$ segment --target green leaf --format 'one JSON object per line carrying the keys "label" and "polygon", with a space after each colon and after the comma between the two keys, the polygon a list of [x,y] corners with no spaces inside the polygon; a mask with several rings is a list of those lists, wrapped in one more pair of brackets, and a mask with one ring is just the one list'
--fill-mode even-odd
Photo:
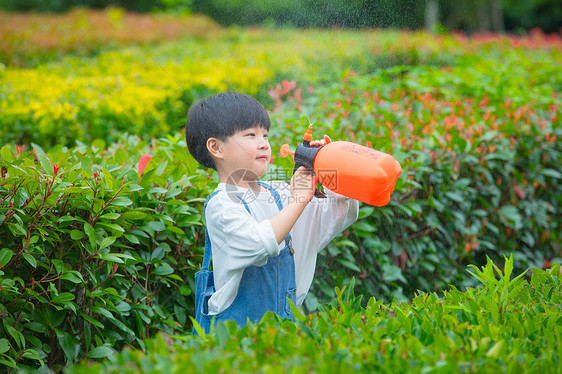
{"label": "green leaf", "polygon": [[90,307],[90,308],[93,313],[98,313],[102,315],[111,320],[115,319],[115,318],[111,312],[104,308],[95,306]]}
{"label": "green leaf", "polygon": [[110,253],[100,253],[95,257],[105,261],[117,263],[121,264],[125,262],[120,258],[114,254]]}
{"label": "green leaf", "polygon": [[353,223],[353,228],[356,230],[372,233],[376,231],[376,227],[374,225],[370,224],[365,221],[359,221],[354,224]]}
{"label": "green leaf", "polygon": [[85,175],[92,176],[93,174],[92,169],[92,165],[91,160],[89,157],[83,157],[81,160],[81,169],[87,174]]}
{"label": "green leaf", "polygon": [[477,139],[479,143],[480,142],[485,142],[490,140],[494,138],[498,135],[498,132],[496,131],[488,131],[482,136]]}
{"label": "green leaf", "polygon": [[1,148],[0,151],[0,158],[1,156],[3,162],[7,164],[12,162],[14,160],[14,156],[12,150],[11,145],[7,144]]}
{"label": "green leaf", "polygon": [[52,262],[54,266],[57,273],[58,274],[62,273],[65,269],[64,263],[63,261],[58,259],[53,259]]}
{"label": "green leaf", "polygon": [[184,285],[182,286],[181,286],[179,290],[181,294],[185,296],[189,296],[192,292],[191,288],[188,286]]}
{"label": "green leaf", "polygon": [[32,148],[36,150],[36,156],[42,166],[44,170],[49,176],[53,176],[54,172],[54,170],[52,164],[48,158],[44,151],[39,145],[32,143]]}
{"label": "green leaf", "polygon": [[81,312],[80,313],[80,314],[82,317],[83,318],[90,323],[95,326],[102,329],[104,328],[104,325],[99,321]]}
{"label": "green leaf", "polygon": [[163,194],[168,192],[168,190],[161,187],[153,187],[146,193],[149,194],[154,193],[158,193]]}
{"label": "green leaf", "polygon": [[0,354],[2,354],[10,350],[11,347],[8,340],[4,338],[1,338],[0,341]]}
{"label": "green leaf", "polygon": [[129,206],[133,203],[132,200],[126,197],[117,197],[112,203],[112,205],[118,206],[122,206],[124,207]]}
{"label": "green leaf", "polygon": [[182,190],[178,188],[179,189],[173,189],[168,192],[165,197],[166,199],[170,199],[182,193],[183,192]]}
{"label": "green leaf", "polygon": [[181,200],[173,199],[169,200],[167,200],[166,203],[167,206],[178,205],[186,205],[186,202]]}
{"label": "green leaf", "polygon": [[499,357],[501,352],[504,345],[504,341],[502,340],[498,342],[497,342],[490,348],[486,354],[487,357],[493,358],[495,359]]}
{"label": "green leaf", "polygon": [[458,192],[453,192],[449,191],[444,194],[448,197],[448,198],[457,202],[462,203],[464,200],[462,193]]}
{"label": "green leaf", "polygon": [[97,249],[97,244],[95,235],[95,231],[94,229],[89,223],[85,222],[84,225],[84,231],[88,237],[90,242],[91,249],[94,251],[98,250]]}
{"label": "green leaf", "polygon": [[105,238],[104,238],[99,248],[100,250],[109,246],[115,242],[116,238],[115,236],[109,236]]}
{"label": "green leaf", "polygon": [[14,236],[25,236],[28,234],[27,233],[21,224],[17,223],[6,223],[7,226],[10,230]]}
{"label": "green leaf", "polygon": [[542,169],[540,173],[546,176],[549,176],[556,179],[561,179],[562,177],[562,173],[554,169]]}
{"label": "green leaf", "polygon": [[38,351],[32,348],[27,348],[25,352],[22,356],[23,357],[34,360],[39,361],[40,365],[43,365],[43,361]]}
{"label": "green leaf", "polygon": [[18,346],[18,348],[25,348],[25,340],[22,334],[13,327],[13,326],[5,324],[4,326],[10,335],[14,340]]}
{"label": "green leaf", "polygon": [[115,189],[114,188],[114,184],[115,180],[113,175],[104,167],[103,168],[102,167],[104,179],[103,177],[103,183],[111,190]]}
{"label": "green leaf", "polygon": [[172,279],[177,280],[181,282],[183,282],[183,279],[179,276],[175,274],[171,274],[167,276],[168,279]]}
{"label": "green leaf", "polygon": [[13,256],[14,252],[11,250],[7,248],[2,248],[4,249],[0,250],[0,269],[6,265],[10,261]]}
{"label": "green leaf", "polygon": [[165,248],[161,246],[159,247],[157,247],[152,253],[150,257],[150,259],[153,263],[155,259],[158,260],[162,260],[164,257],[166,253]]}
{"label": "green leaf", "polygon": [[492,317],[493,318],[495,323],[499,325],[500,323],[500,318],[499,307],[498,303],[494,300],[490,300],[487,304],[487,309],[489,310]]}
{"label": "green leaf", "polygon": [[163,161],[165,162],[161,162],[155,172],[155,173],[157,176],[161,176],[165,169],[167,165],[167,161]]}
{"label": "green leaf", "polygon": [[287,299],[287,300],[289,303],[290,308],[295,319],[301,322],[303,322],[306,320],[306,316],[295,306],[291,299]]}
{"label": "green leaf", "polygon": [[136,236],[132,234],[124,234],[125,238],[130,242],[134,244],[139,244],[140,242]]}
{"label": "green leaf", "polygon": [[63,292],[53,297],[51,300],[52,303],[63,304],[64,304],[75,299],[75,296],[72,294],[68,292]]}
{"label": "green leaf", "polygon": [[156,267],[153,273],[161,276],[170,274],[174,272],[174,270],[171,266],[166,263],[162,263],[161,265]]}
{"label": "green leaf", "polygon": [[113,220],[117,219],[122,215],[118,213],[108,213],[101,216],[99,217],[101,218]]}
{"label": "green leaf", "polygon": [[141,190],[145,189],[143,187],[137,184],[133,183],[132,183],[127,186],[127,190],[128,192],[132,192]]}
{"label": "green leaf", "polygon": [[518,229],[522,227],[522,218],[518,210],[515,206],[507,205],[500,208],[498,212],[503,221],[514,229]]}
{"label": "green leaf", "polygon": [[111,262],[123,263],[123,259],[134,259],[135,258],[127,254],[119,253],[101,253],[96,257],[103,260]]}
{"label": "green leaf", "polygon": [[354,242],[350,240],[345,239],[337,242],[338,245],[341,246],[347,246],[355,250],[359,249],[358,248],[357,244]]}
{"label": "green leaf", "polygon": [[79,351],[80,345],[79,340],[73,336],[67,333],[62,331],[56,330],[57,335],[59,343],[62,348],[64,352],[68,362],[74,362],[76,359]]}
{"label": "green leaf", "polygon": [[85,237],[85,236],[84,232],[77,230],[72,230],[70,234],[71,238],[74,240],[80,240]]}
{"label": "green leaf", "polygon": [[99,222],[95,225],[97,226],[101,226],[107,228],[111,230],[119,231],[120,232],[124,232],[124,229],[120,226],[116,224],[112,224],[103,222]]}
{"label": "green leaf", "polygon": [[34,256],[28,253],[23,253],[22,256],[29,264],[35,268],[37,267],[37,261],[34,257]]}
{"label": "green leaf", "polygon": [[131,310],[131,305],[126,302],[121,301],[115,305],[115,308],[121,313],[125,313]]}
{"label": "green leaf", "polygon": [[137,210],[132,210],[125,212],[123,215],[124,218],[130,220],[141,220],[148,216],[147,215],[147,214],[141,211]]}
{"label": "green leaf", "polygon": [[188,317],[191,319],[193,327],[197,333],[198,336],[204,341],[208,340],[204,330],[196,320],[191,316]]}
{"label": "green leaf", "polygon": [[68,270],[63,274],[61,275],[60,279],[67,280],[68,280],[73,283],[78,284],[84,282],[84,280],[82,276],[82,274],[77,271],[73,270]]}
{"label": "green leaf", "polygon": [[509,259],[504,256],[505,263],[504,268],[504,277],[509,281],[511,274],[513,270],[513,254],[511,254],[509,258]]}
{"label": "green leaf", "polygon": [[9,361],[1,359],[0,360],[0,364],[2,364],[9,367],[16,369],[17,367],[15,362],[12,358],[8,356],[3,356],[9,360]]}
{"label": "green leaf", "polygon": [[407,283],[407,282],[403,275],[402,274],[402,270],[398,267],[391,264],[384,264],[382,268],[383,272],[383,279],[387,281],[394,281],[398,280],[402,282]]}
{"label": "green leaf", "polygon": [[49,327],[46,325],[42,323],[38,322],[30,322],[26,324],[23,326],[33,331],[41,333],[46,333],[49,331]]}
{"label": "green leaf", "polygon": [[171,226],[171,225],[167,227],[167,231],[175,233],[179,235],[185,235],[185,232],[182,230],[174,226]]}
{"label": "green leaf", "polygon": [[116,319],[109,320],[112,322],[112,323],[124,332],[133,336],[135,336],[135,335],[134,331],[133,331],[122,322],[120,320]]}
{"label": "green leaf", "polygon": [[164,223],[160,221],[150,221],[152,222],[148,222],[147,225],[149,227],[155,231],[165,231],[166,229],[166,227]]}
{"label": "green leaf", "polygon": [[338,259],[338,263],[351,270],[357,272],[361,272],[361,269],[354,263],[346,259],[340,258]]}
{"label": "green leaf", "polygon": [[106,346],[100,346],[93,349],[88,353],[87,357],[96,359],[99,358],[103,358],[107,357],[111,355],[115,352],[114,350]]}

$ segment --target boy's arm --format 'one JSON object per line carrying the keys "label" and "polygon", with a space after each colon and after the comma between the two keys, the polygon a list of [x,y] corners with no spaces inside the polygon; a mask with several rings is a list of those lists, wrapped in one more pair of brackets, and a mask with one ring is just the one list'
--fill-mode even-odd
{"label": "boy's arm", "polygon": [[[324,248],[336,235],[357,221],[359,209],[359,201],[335,193],[325,188],[327,198],[313,198],[304,210],[295,224],[291,232],[295,254],[295,266],[297,286],[297,305],[302,304],[312,282],[315,270],[318,251]],[[287,191],[287,184],[279,186],[281,190]]]}
{"label": "boy's arm", "polygon": [[276,215],[270,219],[271,224],[273,228],[278,245],[285,239],[304,210],[307,205],[313,198],[316,184],[316,177],[302,166],[295,172],[291,180],[291,196],[286,206]]}

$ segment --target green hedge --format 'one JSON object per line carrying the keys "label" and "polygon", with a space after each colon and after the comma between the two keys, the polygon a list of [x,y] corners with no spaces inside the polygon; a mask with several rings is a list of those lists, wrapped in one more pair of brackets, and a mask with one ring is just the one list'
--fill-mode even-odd
{"label": "green hedge", "polygon": [[[538,52],[525,58],[517,53],[505,54],[499,59],[464,59],[455,67],[396,67],[365,75],[351,72],[329,86],[317,87],[301,101],[294,99],[293,91],[286,93],[274,110],[273,123],[287,123],[288,127],[271,130],[276,137],[296,144],[297,134],[304,133],[309,121],[315,120],[315,135],[320,136],[325,133],[338,140],[352,140],[392,154],[402,165],[403,171],[389,205],[381,208],[363,206],[357,223],[320,253],[315,280],[305,302],[309,310],[314,310],[317,298],[324,303],[334,298],[333,284],[341,284],[351,275],[358,277],[357,293],[382,297],[407,299],[418,289],[426,291],[447,289],[450,284],[470,286],[472,281],[463,274],[464,267],[469,263],[483,264],[486,254],[497,261],[505,254],[513,252],[517,271],[562,260],[559,242],[562,235],[560,223],[562,145],[561,108],[558,90],[562,83],[562,70],[559,65],[549,63],[549,53]],[[275,160],[283,169],[291,169],[291,160]],[[560,56],[559,51],[554,51],[552,56]]]}
{"label": "green hedge", "polygon": [[561,369],[562,351],[562,277],[559,264],[546,271],[534,269],[530,283],[520,276],[511,279],[513,261],[510,257],[501,270],[489,260],[486,266],[481,269],[473,266],[473,274],[483,285],[478,288],[468,288],[464,293],[454,288],[440,297],[433,293],[420,293],[409,302],[393,302],[387,305],[372,296],[362,308],[361,296],[355,297],[353,293],[353,283],[342,289],[336,288],[336,299],[316,314],[306,316],[294,309],[298,322],[282,321],[273,314],[266,314],[259,324],[251,324],[241,329],[229,322],[218,325],[213,334],[199,338],[179,336],[159,336],[146,342],[146,351],[127,349],[102,363],[85,362],[65,370],[66,374],[91,373],[153,373],[164,372],[179,373],[224,372],[310,373],[356,372],[407,373],[559,373]]}
{"label": "green hedge", "polygon": [[[179,135],[150,144],[133,136],[107,148],[103,140],[69,149],[54,147],[46,153],[38,145],[31,150],[24,148],[20,155],[10,146],[4,146],[0,151],[4,163],[9,163],[8,174],[0,183],[0,365],[21,369],[30,369],[45,365],[55,370],[84,357],[98,358],[107,356],[127,344],[144,347],[143,341],[158,331],[182,333],[188,323],[188,315],[193,309],[191,294],[194,272],[201,260],[200,249],[203,244],[201,202],[209,191],[207,184],[210,180],[196,169],[196,163],[187,153],[185,144]],[[139,168],[140,157],[149,153],[152,157],[145,168]]]}

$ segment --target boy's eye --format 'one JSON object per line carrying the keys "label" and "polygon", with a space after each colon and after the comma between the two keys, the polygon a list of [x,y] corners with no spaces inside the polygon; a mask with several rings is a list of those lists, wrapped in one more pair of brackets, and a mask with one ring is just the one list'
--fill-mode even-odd
{"label": "boy's eye", "polygon": [[[256,134],[252,132],[253,133],[247,133],[246,136],[255,136]],[[264,133],[264,137],[266,137],[267,139],[268,135],[267,132],[265,135]]]}

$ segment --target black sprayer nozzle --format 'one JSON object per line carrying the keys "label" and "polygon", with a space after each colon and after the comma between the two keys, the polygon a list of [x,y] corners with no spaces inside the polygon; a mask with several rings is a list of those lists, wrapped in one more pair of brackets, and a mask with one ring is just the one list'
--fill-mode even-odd
{"label": "black sprayer nozzle", "polygon": [[[312,125],[310,125],[307,131],[303,137],[303,142],[297,148],[294,154],[295,168],[294,167],[293,175],[300,166],[303,166],[310,171],[315,175],[313,167],[314,160],[318,151],[324,146],[322,145],[314,146],[310,146],[310,142],[312,139]],[[318,197],[324,198],[327,196],[319,190],[317,188],[315,191],[315,196]]]}

